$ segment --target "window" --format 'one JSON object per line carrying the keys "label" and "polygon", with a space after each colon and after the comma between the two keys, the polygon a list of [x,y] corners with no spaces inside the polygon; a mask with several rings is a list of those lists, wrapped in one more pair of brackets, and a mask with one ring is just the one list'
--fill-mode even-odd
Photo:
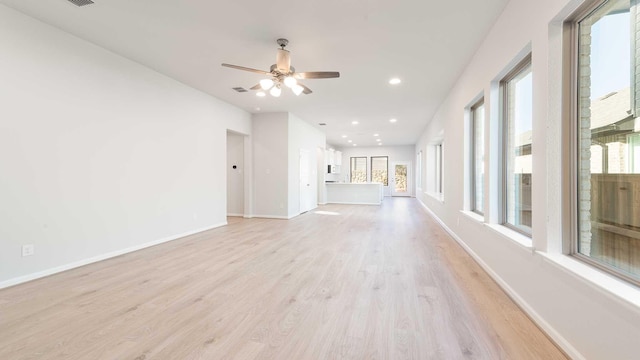
{"label": "window", "polygon": [[530,55],[517,66],[501,83],[503,115],[502,120],[503,142],[503,203],[502,212],[503,224],[527,235],[531,236],[532,216],[531,196],[532,180],[532,80],[531,59]]}
{"label": "window", "polygon": [[388,186],[388,156],[372,156],[371,159],[371,182],[377,182],[381,183],[385,186]]}
{"label": "window", "polygon": [[350,157],[350,183],[367,183],[367,157]]}
{"label": "window", "polygon": [[484,101],[482,99],[471,108],[472,153],[471,162],[472,172],[473,176],[471,178],[472,183],[471,190],[471,210],[482,215],[484,210],[484,123]]}
{"label": "window", "polygon": [[442,196],[443,192],[443,144],[436,144],[435,148],[436,162],[435,161],[436,167],[436,193]]}
{"label": "window", "polygon": [[633,281],[640,283],[640,86],[640,58],[635,37],[640,29],[640,20],[637,16],[635,1],[610,0],[602,2],[594,9],[575,23],[577,38],[577,67],[574,71],[577,77],[577,118],[575,122],[577,139],[575,176],[577,193],[575,214],[577,227],[574,251],[579,257]]}
{"label": "window", "polygon": [[421,190],[423,188],[422,183],[422,151],[420,150],[417,155],[416,158],[416,180],[417,188]]}

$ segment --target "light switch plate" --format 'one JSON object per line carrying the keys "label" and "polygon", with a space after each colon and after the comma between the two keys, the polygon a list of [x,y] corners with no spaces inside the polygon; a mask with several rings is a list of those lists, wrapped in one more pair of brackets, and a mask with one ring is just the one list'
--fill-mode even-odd
{"label": "light switch plate", "polygon": [[35,251],[34,245],[32,244],[26,244],[22,246],[22,256],[24,257],[33,255]]}

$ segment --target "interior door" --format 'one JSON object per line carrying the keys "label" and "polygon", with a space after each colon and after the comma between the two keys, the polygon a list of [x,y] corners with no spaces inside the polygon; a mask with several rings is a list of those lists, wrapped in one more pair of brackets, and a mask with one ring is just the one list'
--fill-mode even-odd
{"label": "interior door", "polygon": [[245,212],[244,177],[244,146],[245,136],[231,132],[227,132],[227,216],[244,216]]}
{"label": "interior door", "polygon": [[391,196],[411,196],[410,188],[411,170],[409,162],[392,162],[391,187]]}
{"label": "interior door", "polygon": [[304,149],[300,149],[299,172],[300,170],[299,197],[299,202],[300,213],[306,212],[312,209],[313,205],[313,197],[314,195],[312,190],[311,183],[310,155],[309,151]]}

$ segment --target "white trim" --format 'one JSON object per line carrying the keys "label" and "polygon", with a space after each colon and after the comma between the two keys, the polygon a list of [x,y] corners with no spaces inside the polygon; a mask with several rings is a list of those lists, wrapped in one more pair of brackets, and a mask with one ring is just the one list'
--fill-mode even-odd
{"label": "white trim", "polygon": [[586,358],[576,349],[554,328],[542,317],[521,297],[496,273],[461,239],[430,209],[421,201],[419,202],[429,215],[431,215],[446,232],[467,252],[502,289],[555,343],[558,346],[572,359],[579,360],[586,360]]}
{"label": "white trim", "polygon": [[245,215],[244,214],[232,213],[228,213],[227,216],[230,217],[245,217]]}
{"label": "white trim", "polygon": [[485,225],[485,217],[475,212],[466,210],[461,210],[460,213],[461,213],[467,217],[483,225]]}
{"label": "white trim", "polygon": [[532,238],[501,224],[493,224],[487,223],[486,226],[490,229],[510,240],[526,248],[526,249],[533,250],[533,243]]}
{"label": "white trim", "polygon": [[99,255],[67,264],[51,268],[31,274],[21,276],[0,282],[0,289],[9,287],[48,276],[72,269],[111,258],[132,252],[178,239],[227,225],[226,220],[225,222],[188,232],[163,238],[149,242]]}
{"label": "white trim", "polygon": [[267,215],[255,215],[255,214],[251,216],[254,218],[258,218],[275,219],[288,220],[294,217],[300,215],[298,214],[290,216],[285,216]]}
{"label": "white trim", "polygon": [[585,263],[565,254],[551,254],[543,252],[536,252],[540,255],[555,267],[573,276],[582,282],[587,284],[592,288],[605,295],[619,304],[637,313],[640,313],[640,289],[621,280],[620,279],[586,264]]}
{"label": "white trim", "polygon": [[444,203],[444,194],[442,193],[428,191],[424,193],[433,199],[441,203]]}

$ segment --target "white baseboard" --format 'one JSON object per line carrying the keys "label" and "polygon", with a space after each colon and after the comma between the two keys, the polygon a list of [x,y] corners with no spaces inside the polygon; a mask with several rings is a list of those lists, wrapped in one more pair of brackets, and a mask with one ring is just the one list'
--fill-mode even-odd
{"label": "white baseboard", "polygon": [[146,248],[164,243],[216,228],[227,225],[226,220],[225,222],[188,232],[163,238],[142,244],[119,250],[114,251],[78,261],[26,275],[21,276],[0,282],[0,289],[5,288],[34,280],[79,267],[104,260]]}
{"label": "white baseboard", "polygon": [[228,213],[227,216],[230,217],[245,217],[245,215],[244,214],[234,213]]}
{"label": "white baseboard", "polygon": [[255,218],[260,218],[273,219],[277,219],[288,220],[294,217],[295,216],[285,216],[267,215],[254,215],[256,214],[252,215]]}
{"label": "white baseboard", "polygon": [[587,359],[576,349],[554,328],[542,317],[516,292],[495,272],[452,230],[429,208],[423,202],[418,200],[427,213],[435,219],[439,224],[487,273],[508,295],[553,341],[558,346],[572,359],[579,360]]}

